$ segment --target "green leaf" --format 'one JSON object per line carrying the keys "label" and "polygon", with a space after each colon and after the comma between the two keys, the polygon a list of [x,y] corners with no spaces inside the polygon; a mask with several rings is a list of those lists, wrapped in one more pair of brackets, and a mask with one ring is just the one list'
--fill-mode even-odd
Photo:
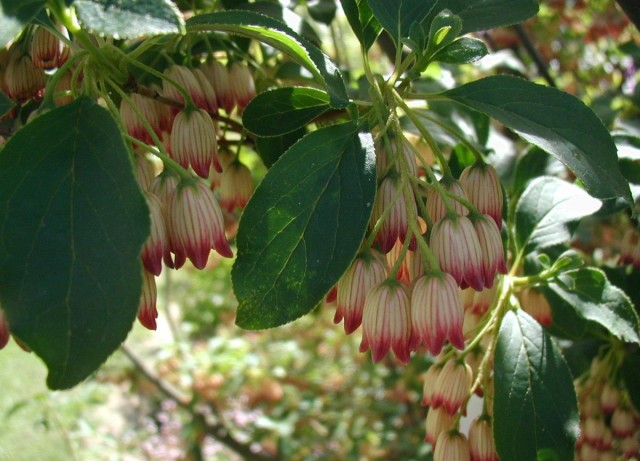
{"label": "green leaf", "polygon": [[45,0],[0,0],[0,48],[4,47],[16,36],[20,33],[24,26],[28,24],[45,6]]}
{"label": "green leaf", "polygon": [[397,0],[393,1],[385,0],[369,0],[368,3],[374,15],[382,26],[389,34],[394,41],[399,44],[401,39],[409,36],[411,26],[415,22],[421,23],[433,8],[433,3],[423,0]]}
{"label": "green leaf", "polygon": [[582,189],[575,185],[553,177],[539,177],[530,182],[520,198],[516,207],[515,226],[516,224],[515,241],[519,251],[544,248],[566,242],[572,237],[567,224],[594,213],[600,208],[601,202],[588,194]]}
{"label": "green leaf", "polygon": [[640,351],[637,349],[632,352],[626,352],[623,364],[621,368],[621,374],[633,405],[637,411],[640,411],[640,386],[637,385],[640,381]]}
{"label": "green leaf", "polygon": [[329,100],[327,93],[318,89],[299,87],[286,87],[276,89],[259,94],[250,102],[243,113],[243,123],[246,129],[259,136],[277,136],[291,132],[304,126],[330,109]]}
{"label": "green leaf", "polygon": [[266,167],[269,168],[294,144],[306,134],[306,131],[303,127],[299,129],[280,136],[260,137],[256,137],[256,146],[257,152]]}
{"label": "green leaf", "polygon": [[588,267],[566,272],[558,276],[558,281],[549,284],[549,288],[567,303],[572,306],[581,317],[601,326],[621,340],[640,344],[640,322],[631,302],[626,294],[619,288],[610,283],[603,271],[593,267]]}
{"label": "green leaf", "polygon": [[4,93],[0,91],[0,118],[3,117],[11,111],[15,105],[15,103],[4,94]]}
{"label": "green leaf", "polygon": [[545,459],[570,460],[574,458],[575,445],[579,432],[579,421],[576,397],[569,368],[557,347],[539,324],[524,312],[520,310],[516,312],[509,311],[505,316],[500,327],[495,354],[493,414],[494,418],[494,436],[498,453],[501,461],[515,461]]}
{"label": "green leaf", "polygon": [[374,15],[366,0],[340,0],[343,10],[352,29],[366,52],[371,47],[377,38],[381,31],[382,27]]}
{"label": "green leaf", "polygon": [[307,313],[317,305],[345,271],[353,260],[363,239],[371,213],[376,188],[374,147],[371,134],[358,132],[355,124],[348,123],[322,128],[309,134],[296,143],[272,166],[244,210],[237,237],[237,258],[232,271],[235,294],[239,302],[236,323],[243,328],[258,329],[279,326],[292,321]]}
{"label": "green leaf", "polygon": [[253,3],[244,3],[238,6],[236,9],[250,11],[268,16],[274,18],[283,23],[297,33],[317,46],[321,43],[321,39],[310,23],[290,9],[279,4],[266,1],[258,1]]}
{"label": "green leaf", "polygon": [[482,58],[488,54],[488,50],[484,42],[473,38],[463,37],[454,41],[445,47],[436,54],[433,59],[441,62],[458,64],[471,63],[475,62]]}
{"label": "green leaf", "polygon": [[514,195],[519,195],[531,180],[543,175],[554,176],[564,171],[564,166],[558,161],[540,148],[534,146],[527,151],[525,155],[519,158],[516,166],[512,188]]}
{"label": "green leaf", "polygon": [[112,0],[75,0],[73,4],[79,21],[84,29],[99,35],[118,39],[135,38],[151,35],[155,35],[179,33],[184,33],[184,22],[180,12],[170,0],[120,0],[116,2]]}
{"label": "green leaf", "polygon": [[581,179],[590,193],[597,198],[623,197],[631,204],[632,200],[628,183],[621,174],[616,153],[616,147],[608,131],[591,110],[578,99],[564,92],[510,76],[490,76],[444,92],[444,96],[472,108],[485,113],[516,132],[526,140],[553,155],[561,161]]}
{"label": "green leaf", "polygon": [[427,20],[427,22],[440,11],[447,9],[462,19],[463,25],[463,34],[475,31],[492,29],[497,27],[511,25],[522,22],[531,17],[536,15],[538,11],[538,3],[534,0],[437,0],[430,16]]}
{"label": "green leaf", "polygon": [[324,85],[330,99],[331,107],[342,108],[347,106],[349,102],[344,82],[339,70],[323,52],[281,22],[269,17],[252,12],[251,11],[227,11],[197,15],[187,21],[187,28],[191,31],[211,32],[218,31],[233,33],[260,41],[286,53],[294,60],[311,71],[316,79]]}
{"label": "green leaf", "polygon": [[461,18],[455,15],[450,10],[443,10],[438,13],[432,21],[430,27],[428,45],[432,52],[441,47],[445,47],[454,41],[460,33],[462,29],[462,23]]}
{"label": "green leaf", "polygon": [[7,315],[12,332],[44,360],[49,370],[47,385],[54,390],[68,388],[78,383],[99,367],[126,337],[136,316],[140,294],[142,268],[139,255],[149,230],[148,209],[135,179],[127,150],[115,121],[107,111],[88,98],[79,98],[74,102],[41,115],[17,132],[0,153],[0,255],[0,302]]}

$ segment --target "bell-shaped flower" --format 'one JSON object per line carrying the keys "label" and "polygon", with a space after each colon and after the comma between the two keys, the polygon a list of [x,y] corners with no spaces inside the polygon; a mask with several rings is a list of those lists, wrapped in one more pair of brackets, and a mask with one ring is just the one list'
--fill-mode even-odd
{"label": "bell-shaped flower", "polygon": [[[31,45],[31,55],[33,63],[36,67],[43,69],[51,69],[59,67],[66,62],[69,55],[69,48],[66,43],[55,35],[44,26],[37,26],[33,35]],[[67,30],[63,25],[57,24],[56,29],[62,36],[68,39],[68,34]]]}
{"label": "bell-shaped flower", "polygon": [[465,436],[456,430],[450,430],[452,431],[441,432],[436,441],[433,459],[435,461],[471,461],[470,452],[468,440]]}
{"label": "bell-shaped flower", "polygon": [[233,255],[224,232],[224,221],[221,210],[210,188],[202,181],[186,181],[180,184],[170,199],[167,211],[171,251],[176,255],[175,264],[177,269],[184,261],[184,257],[189,258],[196,268],[201,269],[205,267],[211,249],[214,248],[221,255],[225,257],[232,257]]}
{"label": "bell-shaped flower", "polygon": [[499,457],[496,450],[491,422],[488,416],[481,416],[472,422],[469,429],[469,442],[471,461],[499,461]]}
{"label": "bell-shaped flower", "polygon": [[334,322],[337,323],[344,318],[344,330],[348,335],[361,326],[366,296],[374,287],[384,282],[387,276],[387,268],[383,261],[383,259],[375,256],[371,253],[361,253],[356,258],[350,267],[340,279],[337,284],[337,308]]}
{"label": "bell-shaped flower", "polygon": [[619,438],[622,438],[630,436],[634,433],[637,428],[635,419],[633,413],[627,408],[623,406],[619,406],[613,413],[611,420],[611,428],[613,435]]}
{"label": "bell-shaped flower", "polygon": [[440,373],[436,382],[432,398],[432,407],[436,408],[442,407],[450,414],[455,414],[465,405],[470,396],[470,392],[473,382],[473,373],[471,368],[467,363],[462,360],[450,359],[444,365]]}
{"label": "bell-shaped flower", "polygon": [[251,172],[248,167],[239,161],[234,161],[225,168],[220,174],[219,195],[221,207],[229,212],[233,211],[236,208],[244,208],[253,192],[254,186]]}
{"label": "bell-shaped flower", "polygon": [[156,101],[138,94],[134,93],[129,96],[129,100],[122,98],[120,106],[120,117],[129,135],[148,144],[154,144],[150,133],[140,116],[142,116],[157,135],[161,135],[160,115],[158,112],[158,106]]}
{"label": "bell-shaped flower", "polygon": [[453,214],[449,214],[434,225],[430,240],[430,247],[442,270],[452,275],[458,285],[465,289],[468,285],[478,292],[484,287],[484,279],[482,263],[482,250],[475,230],[470,220],[466,217]]}
{"label": "bell-shaped flower", "polygon": [[229,73],[227,69],[223,64],[216,60],[212,60],[204,64],[201,68],[202,70],[208,78],[217,97],[217,105],[225,110],[227,114],[231,113],[235,105],[235,101],[233,93],[231,91],[231,86],[229,78]]}
{"label": "bell-shaped flower", "polygon": [[248,104],[256,95],[255,83],[249,69],[244,63],[238,62],[234,62],[229,69],[229,75],[230,91],[234,99],[238,114],[241,115],[244,109]]}
{"label": "bell-shaped flower", "polygon": [[186,104],[184,97],[176,85],[178,85],[187,92],[197,107],[206,111],[209,109],[209,102],[202,86],[191,69],[185,66],[177,65],[173,65],[164,70],[164,75],[171,80],[163,79],[162,84],[162,95],[166,98],[182,104]]}
{"label": "bell-shaped flower", "polygon": [[12,47],[9,51],[9,59],[4,74],[4,88],[8,96],[12,99],[21,102],[32,98],[41,96],[43,90],[45,86],[45,75],[43,69],[37,68],[34,65],[31,58],[28,54],[24,54],[18,49]]}
{"label": "bell-shaped flower", "polygon": [[460,176],[460,180],[470,200],[476,207],[480,213],[489,215],[495,222],[499,230],[502,229],[503,192],[499,177],[494,167],[484,163],[476,163],[464,169]]}
{"label": "bell-shaped flower", "polygon": [[460,290],[452,276],[446,273],[439,273],[423,276],[415,281],[411,297],[411,317],[413,334],[417,343],[424,343],[431,354],[435,355],[439,354],[447,338],[455,348],[464,349],[463,325],[464,311],[460,295]]}
{"label": "bell-shaped flower", "polygon": [[497,273],[506,274],[507,270],[505,262],[503,242],[498,227],[492,219],[485,215],[473,214],[471,219],[479,241],[482,254],[481,263],[485,287],[492,288]]}
{"label": "bell-shaped flower", "polygon": [[149,330],[156,330],[157,328],[156,320],[158,316],[157,305],[157,291],[155,277],[150,273],[143,269],[142,285],[142,289],[138,311],[137,317],[141,324]]}
{"label": "bell-shaped flower", "polygon": [[406,287],[398,281],[393,280],[384,282],[374,287],[366,296],[363,314],[363,334],[359,351],[364,352],[371,348],[373,361],[378,362],[382,360],[391,348],[402,363],[408,363],[410,357],[411,329],[409,300]]}
{"label": "bell-shaped flower", "polygon": [[[399,185],[396,178],[388,176],[381,183],[378,190],[371,219],[371,228],[375,227],[378,220],[382,218],[386,209],[390,208],[389,212],[382,223],[376,236],[376,242],[379,246],[382,252],[386,254],[392,249],[398,239],[403,243],[407,237],[408,229],[408,213],[407,204],[403,193],[397,189]],[[415,199],[409,205],[416,209]],[[416,249],[413,243],[409,248]]]}
{"label": "bell-shaped flower", "polygon": [[443,367],[442,363],[433,363],[424,375],[423,382],[423,391],[421,403],[422,406],[432,406],[434,401],[433,399],[437,381]]}
{"label": "bell-shaped flower", "polygon": [[[433,222],[436,222],[442,219],[448,212],[443,199],[439,191],[432,187],[427,191],[426,204],[426,209]],[[444,177],[439,182],[441,185],[448,193],[467,200],[467,195],[461,183],[453,178],[449,177]],[[465,216],[470,212],[463,204],[452,198],[448,199],[455,213],[459,215]]]}
{"label": "bell-shaped flower", "polygon": [[190,165],[200,177],[208,178],[212,163],[217,171],[222,171],[218,158],[216,131],[213,121],[206,111],[199,109],[190,110],[186,109],[177,114],[174,120],[171,136],[171,154],[178,163],[186,168]]}
{"label": "bell-shaped flower", "polygon": [[439,408],[430,408],[427,414],[426,421],[426,428],[424,441],[436,446],[436,442],[441,434],[450,430],[454,427],[456,416],[450,414],[441,407]]}
{"label": "bell-shaped flower", "polygon": [[522,309],[530,315],[542,325],[545,326],[550,326],[552,323],[552,313],[551,308],[545,296],[541,292],[534,288],[527,287],[520,292],[518,296]]}
{"label": "bell-shaped flower", "polygon": [[160,275],[162,268],[162,261],[165,254],[169,249],[169,241],[165,221],[165,213],[164,206],[158,197],[150,192],[144,192],[144,194],[150,214],[150,225],[151,223],[150,233],[143,247],[141,257],[146,270],[155,275]]}
{"label": "bell-shaped flower", "polygon": [[211,114],[218,114],[218,108],[217,97],[214,89],[209,79],[201,69],[195,67],[192,71],[195,78],[197,82],[201,89],[201,95],[199,95],[204,101],[205,107],[201,108],[207,111]]}

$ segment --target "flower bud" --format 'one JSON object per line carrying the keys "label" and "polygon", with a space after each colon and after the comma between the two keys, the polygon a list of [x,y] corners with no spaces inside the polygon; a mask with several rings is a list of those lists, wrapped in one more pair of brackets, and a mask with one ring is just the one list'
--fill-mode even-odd
{"label": "flower bud", "polygon": [[436,388],[436,383],[441,372],[443,367],[441,363],[435,363],[430,366],[426,373],[424,375],[423,390],[423,394],[421,402],[421,406],[433,406],[434,400],[434,396]]}
{"label": "flower bud", "polygon": [[444,365],[437,379],[432,399],[432,407],[436,408],[442,407],[450,414],[455,415],[466,402],[470,396],[470,392],[472,384],[473,374],[470,366],[463,361],[453,360],[449,359]]}
{"label": "flower bud", "polygon": [[216,132],[213,122],[209,115],[202,109],[180,111],[175,117],[171,134],[171,152],[176,161],[186,168],[191,165],[193,169],[200,177],[208,178],[212,163],[217,171],[222,171],[218,158]]}
{"label": "flower bud", "polygon": [[207,262],[210,251],[213,247],[221,256],[228,257],[233,256],[224,232],[224,222],[221,210],[215,199],[213,193],[203,181],[180,183],[175,193],[170,198],[167,212],[168,216],[168,226],[171,250],[176,256],[176,268],[180,267],[179,263],[184,261],[185,257],[189,258],[196,268],[203,269]]}
{"label": "flower bud", "polygon": [[603,387],[602,391],[600,395],[600,403],[602,411],[606,413],[611,413],[615,411],[618,407],[620,400],[620,392],[618,388],[610,382],[606,382]]}
{"label": "flower bud", "polygon": [[476,207],[480,213],[489,215],[495,222],[500,231],[502,227],[503,194],[501,184],[497,172],[491,165],[481,163],[477,163],[468,167],[461,173],[460,180],[470,200]]}
{"label": "flower bud", "polygon": [[[426,205],[427,211],[433,222],[440,221],[448,212],[443,199],[439,191],[432,187],[430,187],[427,193]],[[444,178],[439,181],[442,187],[451,194],[467,200],[466,193],[461,183],[450,177],[448,178]],[[454,199],[448,198],[456,214],[466,216],[470,211],[461,203]]]}
{"label": "flower bud", "polygon": [[234,161],[220,173],[220,183],[219,194],[221,207],[231,213],[236,207],[241,209],[245,207],[253,191],[253,179],[250,171],[248,167],[239,161]]}
{"label": "flower bud", "polygon": [[155,275],[160,275],[162,268],[162,260],[164,255],[169,249],[169,242],[166,228],[164,207],[159,198],[149,192],[145,192],[144,194],[150,214],[150,220],[151,226],[150,233],[143,247],[141,257],[146,270]]}
{"label": "flower bud", "polygon": [[487,417],[482,417],[474,420],[471,425],[469,431],[469,440],[471,461],[499,461],[499,459],[495,445],[491,422]]}
{"label": "flower bud", "polygon": [[482,252],[479,240],[471,222],[467,217],[449,214],[435,224],[430,239],[430,246],[434,256],[440,265],[440,269],[452,275],[458,285],[465,289],[467,285],[479,292],[484,286],[484,280],[482,264]]}
{"label": "flower bud", "polygon": [[499,229],[493,220],[485,215],[476,215],[471,218],[479,241],[482,255],[481,263],[485,285],[486,288],[492,288],[497,273],[506,274],[507,270],[505,262],[503,244]]}
{"label": "flower bud", "polygon": [[156,320],[158,316],[156,304],[157,304],[157,291],[155,277],[147,271],[143,270],[142,291],[137,315],[138,319],[143,326],[150,330],[156,330],[157,328]]}
{"label": "flower bud", "polygon": [[469,444],[466,437],[456,430],[441,432],[437,439],[435,446],[433,461],[470,461],[470,455]]}
{"label": "flower bud", "polygon": [[256,95],[256,91],[254,81],[249,68],[244,64],[240,62],[234,62],[229,69],[229,74],[230,92],[233,96],[237,109],[238,114],[241,115],[244,109],[248,104]]}
{"label": "flower bud", "polygon": [[545,296],[539,291],[533,288],[525,288],[518,295],[522,309],[530,315],[542,325],[549,326],[552,324],[552,315],[551,308]]}
{"label": "flower bud", "polygon": [[431,354],[435,355],[439,354],[447,338],[455,348],[464,349],[463,326],[464,311],[462,305],[459,288],[451,275],[444,273],[435,275],[426,275],[415,281],[411,299],[411,315],[413,334],[417,343],[424,343]]}
{"label": "flower bud", "polygon": [[[31,53],[33,64],[37,67],[43,69],[51,69],[59,67],[66,62],[69,55],[69,48],[64,41],[61,40],[44,26],[37,26],[32,39],[31,48]],[[66,29],[63,25],[57,24],[55,27],[60,34],[68,39],[68,33]]]}
{"label": "flower bud", "polygon": [[214,60],[203,64],[202,70],[208,78],[217,97],[217,105],[225,110],[228,114],[232,112],[235,104],[234,96],[231,91],[229,77],[229,73],[226,67],[218,61]]}
{"label": "flower bud", "polygon": [[455,422],[456,416],[448,413],[442,408],[430,408],[427,415],[426,420],[425,442],[435,445],[441,433],[451,430],[453,427]]}
{"label": "flower bud", "polygon": [[372,352],[372,358],[375,363],[381,361],[391,349],[402,363],[408,363],[410,356],[411,328],[409,300],[405,286],[395,280],[384,282],[374,287],[366,296],[363,313],[363,334],[359,352],[365,352],[370,348]]}
{"label": "flower bud", "polygon": [[344,329],[347,334],[351,333],[361,326],[366,296],[374,287],[382,283],[386,278],[387,268],[382,259],[375,256],[370,253],[362,253],[356,257],[353,263],[347,271],[340,279],[337,284],[337,308],[334,322],[337,323],[344,317]]}

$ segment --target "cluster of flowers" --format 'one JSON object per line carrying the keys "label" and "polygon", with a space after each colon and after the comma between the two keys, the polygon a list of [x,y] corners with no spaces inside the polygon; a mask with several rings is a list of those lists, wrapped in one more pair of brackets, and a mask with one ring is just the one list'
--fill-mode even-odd
{"label": "cluster of flowers", "polygon": [[624,386],[615,379],[615,362],[612,355],[602,357],[596,357],[592,362],[589,372],[576,383],[581,422],[581,434],[576,447],[576,461],[612,461],[622,459],[627,460],[638,459],[640,455],[640,414],[634,407]]}
{"label": "cluster of flowers", "polygon": [[[190,178],[178,177],[170,168],[157,175],[153,164],[143,152],[136,155],[138,180],[144,192],[151,214],[151,233],[143,248],[144,281],[138,318],[145,327],[155,330],[157,317],[155,276],[160,274],[163,262],[168,267],[178,269],[189,259],[195,267],[201,269],[205,267],[211,248],[226,258],[233,256],[225,234],[225,221],[221,206],[228,212],[245,206],[253,190],[253,180],[249,168],[227,149],[219,149],[218,129],[216,119],[221,108],[229,115],[235,110],[239,115],[256,93],[253,79],[247,66],[237,61],[229,69],[215,59],[198,68],[173,65],[165,70],[161,97],[148,97],[135,93],[121,101],[120,115],[126,129],[132,137],[154,149],[158,148],[154,140],[162,142],[162,146],[169,155],[186,170],[190,168],[195,174]],[[178,87],[187,92],[195,107],[191,106]]]}

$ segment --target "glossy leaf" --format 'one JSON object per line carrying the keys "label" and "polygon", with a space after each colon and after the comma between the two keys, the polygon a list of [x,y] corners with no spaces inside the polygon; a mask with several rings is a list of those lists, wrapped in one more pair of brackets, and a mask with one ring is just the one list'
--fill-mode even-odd
{"label": "glossy leaf", "polygon": [[567,303],[572,306],[580,316],[603,327],[612,334],[621,340],[640,344],[640,322],[631,302],[627,295],[619,288],[611,284],[602,270],[592,267],[588,267],[566,272],[560,275],[557,282],[550,283],[549,288]]}
{"label": "glossy leaf", "polygon": [[4,93],[0,91],[0,118],[8,114],[15,105],[15,103],[10,99]]}
{"label": "glossy leaf", "polygon": [[304,126],[330,109],[328,94],[323,91],[311,88],[297,87],[286,87],[276,89],[259,94],[250,102],[243,113],[243,122],[246,129],[259,136],[277,136],[291,132]]}
{"label": "glossy leaf", "polygon": [[608,131],[591,110],[578,99],[564,92],[510,76],[490,76],[461,86],[445,92],[444,96],[481,112],[485,113],[516,132],[527,141],[539,147],[553,155],[565,164],[585,185],[590,194],[598,198],[622,197],[632,202],[628,183],[620,172],[615,145]]}
{"label": "glossy leaf", "polygon": [[[442,10],[447,9],[461,18],[463,23],[463,28],[462,33],[491,29],[497,27],[511,25],[522,22],[538,13],[538,3],[534,0],[437,0],[430,16],[434,16]],[[429,17],[426,22],[430,21]]]}
{"label": "glossy leaf", "polygon": [[358,132],[354,124],[348,123],[323,128],[309,134],[296,143],[272,166],[244,210],[237,237],[238,256],[232,271],[234,290],[239,303],[236,322],[242,328],[259,329],[280,326],[296,319],[312,310],[323,298],[352,262],[362,241],[371,212],[376,189],[374,148],[371,134]]}
{"label": "glossy leaf", "polygon": [[142,36],[178,33],[184,33],[184,22],[180,12],[170,0],[121,0],[117,2],[110,0],[75,0],[73,4],[80,22],[83,28],[93,33],[104,36],[119,39],[144,37]]}
{"label": "glossy leaf", "polygon": [[149,231],[149,219],[146,204],[135,179],[128,153],[116,123],[108,112],[89,99],[81,98],[74,102],[41,115],[17,132],[0,153],[0,255],[0,299],[13,333],[43,359],[49,370],[47,385],[54,390],[68,388],[88,377],[124,341],[136,316],[140,294],[142,268],[139,257],[142,245]]}
{"label": "glossy leaf", "polygon": [[526,154],[518,159],[516,166],[512,188],[514,195],[518,195],[523,191],[530,181],[540,176],[546,175],[551,176],[556,176],[564,171],[564,166],[558,161],[540,148],[534,146],[526,152]]}
{"label": "glossy leaf", "polygon": [[518,250],[544,248],[566,242],[572,237],[567,224],[594,213],[600,208],[601,202],[588,194],[582,189],[575,185],[556,178],[543,176],[532,180],[528,185],[517,204],[515,221],[516,227],[515,240]]}
{"label": "glossy leaf", "polygon": [[266,167],[269,168],[294,144],[306,134],[306,129],[301,128],[299,129],[280,136],[260,137],[256,137],[256,146],[257,152]]}
{"label": "glossy leaf", "polygon": [[323,52],[291,29],[279,21],[253,12],[236,10],[197,15],[187,21],[187,28],[192,31],[222,31],[236,34],[257,40],[270,45],[284,52],[290,57],[313,73],[316,79],[324,85],[330,99],[331,107],[342,108],[348,105],[349,101],[346,91],[345,85],[339,70]]}
{"label": "glossy leaf", "polygon": [[462,37],[446,46],[434,56],[434,60],[449,63],[462,64],[475,62],[482,58],[488,54],[488,50],[484,42],[480,40],[466,37]]}
{"label": "glossy leaf", "polygon": [[403,38],[409,37],[410,29],[414,22],[422,22],[427,16],[433,7],[433,3],[423,0],[398,0],[394,1],[384,0],[369,0],[368,3],[374,15],[378,21],[396,43]]}
{"label": "glossy leaf", "polygon": [[45,6],[45,0],[0,0],[0,49],[5,46],[16,36],[20,33],[24,26],[30,22]]}
{"label": "glossy leaf", "polygon": [[342,8],[353,31],[366,51],[372,46],[383,28],[373,14],[367,0],[340,0]]}
{"label": "glossy leaf", "polygon": [[574,458],[574,448],[579,432],[579,420],[576,397],[569,369],[558,348],[540,325],[522,310],[507,312],[500,327],[495,353],[493,416],[496,447],[501,461],[515,461],[545,459],[569,460]]}

